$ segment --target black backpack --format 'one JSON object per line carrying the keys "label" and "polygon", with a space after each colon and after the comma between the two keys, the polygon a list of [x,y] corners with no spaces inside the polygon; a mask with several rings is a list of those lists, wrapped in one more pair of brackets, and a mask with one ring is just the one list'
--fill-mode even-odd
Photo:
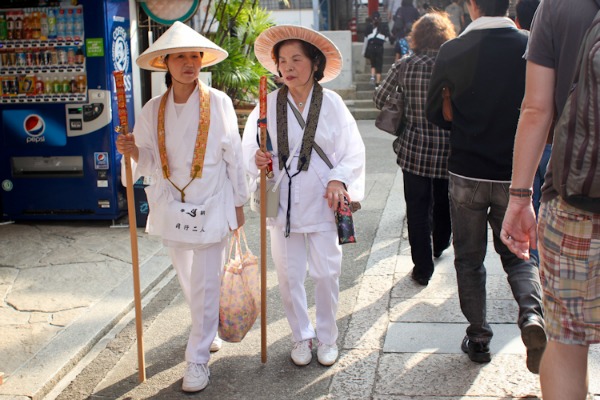
{"label": "black backpack", "polygon": [[[581,45],[571,91],[568,97],[562,113],[555,126],[551,160],[552,168],[552,183],[554,187],[568,204],[589,212],[600,213],[600,11],[598,11]],[[600,6],[600,0],[595,2]]]}
{"label": "black backpack", "polygon": [[401,37],[405,37],[411,31],[412,27],[412,23],[408,23],[405,19],[402,12],[402,7],[399,7],[395,13],[393,17],[394,24],[392,30],[392,34],[396,37],[400,38]]}

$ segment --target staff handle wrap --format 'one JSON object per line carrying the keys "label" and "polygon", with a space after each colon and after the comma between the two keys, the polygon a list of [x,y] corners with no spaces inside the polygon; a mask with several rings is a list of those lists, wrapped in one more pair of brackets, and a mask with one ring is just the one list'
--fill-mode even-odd
{"label": "staff handle wrap", "polygon": [[[133,186],[133,177],[130,155],[124,155],[126,178],[126,187],[130,236],[132,260],[136,325],[138,360],[138,376],[140,384],[146,380],[143,338],[142,309],[140,284],[139,261],[136,222],[134,193]],[[126,135],[129,131],[126,97],[122,70],[113,72],[116,90],[118,109],[118,115],[120,127],[119,132]]]}

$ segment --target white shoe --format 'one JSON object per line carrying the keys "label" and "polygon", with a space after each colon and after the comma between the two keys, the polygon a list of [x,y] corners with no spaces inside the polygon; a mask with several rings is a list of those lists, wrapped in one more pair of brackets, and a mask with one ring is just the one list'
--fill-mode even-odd
{"label": "white shoe", "polygon": [[208,385],[210,373],[207,364],[199,364],[188,362],[186,370],[183,379],[182,390],[186,392],[197,392],[202,390]]}
{"label": "white shoe", "polygon": [[291,353],[291,357],[294,363],[299,366],[303,366],[307,365],[311,362],[312,358],[312,339],[304,340],[303,341],[295,342],[293,349]]}
{"label": "white shoe", "polygon": [[210,348],[210,352],[215,352],[219,351],[222,347],[222,339],[218,336],[217,335],[211,344]]}
{"label": "white shoe", "polygon": [[325,366],[329,366],[333,365],[336,361],[338,357],[338,349],[336,344],[329,345],[319,342],[317,351],[318,361],[321,364]]}

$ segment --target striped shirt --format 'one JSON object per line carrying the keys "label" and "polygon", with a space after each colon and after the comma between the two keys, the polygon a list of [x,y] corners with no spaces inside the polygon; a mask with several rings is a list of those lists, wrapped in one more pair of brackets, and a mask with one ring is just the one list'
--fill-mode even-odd
{"label": "striped shirt", "polygon": [[382,83],[374,95],[373,99],[377,108],[380,109],[384,106],[386,98],[396,90],[398,70],[401,64],[406,63],[405,74],[402,80],[405,90],[405,113],[407,120],[407,125],[405,131],[400,137],[400,148],[397,159],[398,165],[404,170],[416,175],[431,178],[441,178],[448,179],[448,159],[450,148],[450,131],[442,129],[431,123],[425,117],[425,106],[430,78],[437,53],[437,51],[428,50],[419,53],[404,57],[393,65]]}

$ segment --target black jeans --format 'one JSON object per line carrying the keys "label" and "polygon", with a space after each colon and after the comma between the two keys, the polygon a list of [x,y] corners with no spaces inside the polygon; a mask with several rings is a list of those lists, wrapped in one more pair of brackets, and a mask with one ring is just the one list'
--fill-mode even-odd
{"label": "black jeans", "polygon": [[[422,177],[403,170],[404,193],[407,209],[407,221],[412,260],[415,266],[415,275],[424,278],[430,278],[434,271],[433,256],[434,251],[442,251],[449,245],[451,234],[451,223],[448,192],[448,180]],[[433,253],[432,250],[432,236],[433,237]]]}
{"label": "black jeans", "polygon": [[520,326],[526,316],[535,315],[542,317],[541,287],[538,267],[536,263],[530,260],[522,260],[515,256],[502,242],[500,238],[501,227],[508,202],[508,193],[509,183],[502,183],[467,179],[450,174],[449,188],[453,229],[453,242],[455,254],[455,265],[461,309],[470,324],[466,333],[473,342],[489,342],[493,334],[486,317],[486,270],[484,264],[487,245],[487,223],[492,227],[494,247],[499,255],[513,295],[519,306],[519,317],[517,322]]}

